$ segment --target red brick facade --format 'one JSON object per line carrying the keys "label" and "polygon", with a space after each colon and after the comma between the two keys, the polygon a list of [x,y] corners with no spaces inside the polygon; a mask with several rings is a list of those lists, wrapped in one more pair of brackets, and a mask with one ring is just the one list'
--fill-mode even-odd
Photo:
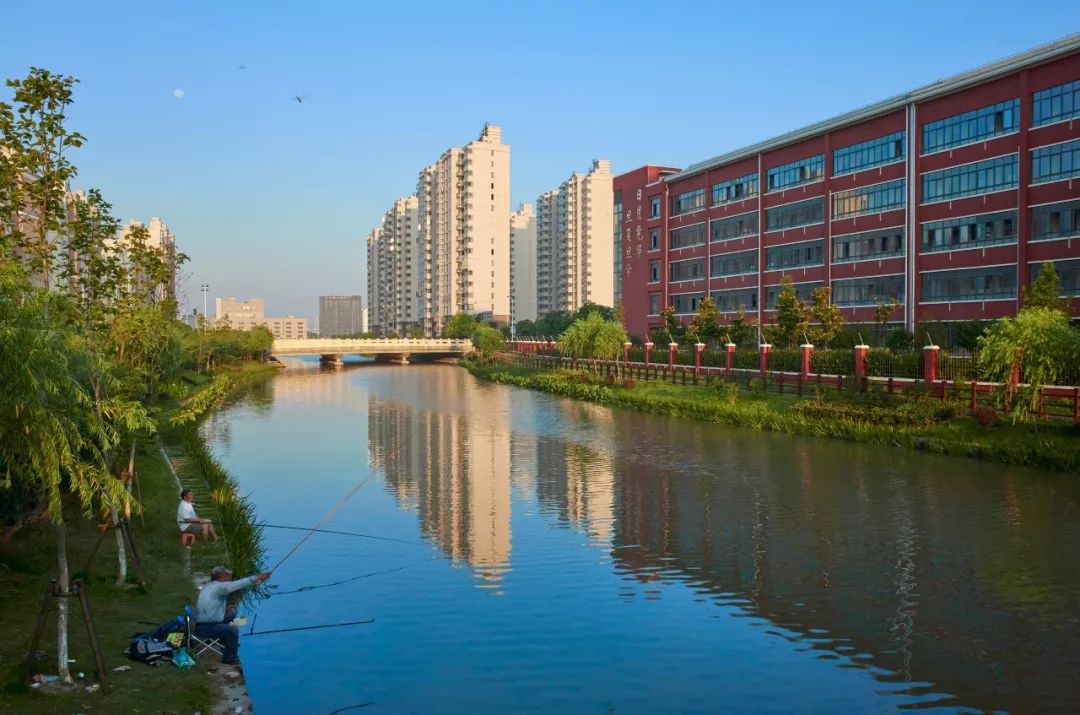
{"label": "red brick facade", "polygon": [[[639,337],[660,320],[658,308],[674,304],[688,321],[700,296],[715,295],[729,318],[741,304],[751,316],[768,323],[770,291],[787,275],[806,292],[816,285],[829,285],[848,322],[872,322],[876,304],[893,295],[903,304],[891,319],[912,329],[918,321],[989,319],[1016,313],[1022,293],[1041,261],[1055,261],[1066,292],[1080,294],[1080,202],[1080,158],[1080,119],[1080,105],[1046,98],[1045,90],[1080,96],[1080,40],[1073,37],[810,127],[679,171],[648,165],[614,178],[614,188],[622,201],[621,291],[628,332]],[[757,178],[757,194],[731,196],[723,183],[749,175]],[[1077,151],[1070,170],[1067,158],[1043,162],[1041,176],[1033,176],[1034,165],[1048,152],[1068,152]],[[659,197],[659,215],[651,216],[652,198]],[[923,138],[940,143],[926,149]],[[1043,115],[1034,117],[1037,100]],[[680,209],[672,200],[684,196]],[[878,156],[861,165],[863,156]],[[703,190],[703,203],[693,192]]]}

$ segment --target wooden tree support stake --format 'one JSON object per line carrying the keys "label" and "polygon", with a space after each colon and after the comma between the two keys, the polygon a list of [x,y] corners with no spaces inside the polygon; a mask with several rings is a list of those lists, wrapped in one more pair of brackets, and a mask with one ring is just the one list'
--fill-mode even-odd
{"label": "wooden tree support stake", "polygon": [[70,590],[65,593],[60,591],[57,582],[54,578],[46,586],[33,637],[27,656],[27,662],[33,661],[41,643],[53,601],[62,598],[76,598],[79,603],[87,633],[89,643],[94,657],[98,682],[104,686],[106,672],[102,650],[97,636],[88,596],[84,583],[81,578],[74,581]]}

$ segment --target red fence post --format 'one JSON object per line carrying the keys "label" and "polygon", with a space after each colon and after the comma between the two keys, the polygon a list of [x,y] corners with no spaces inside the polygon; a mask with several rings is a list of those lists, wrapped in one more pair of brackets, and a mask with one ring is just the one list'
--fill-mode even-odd
{"label": "red fence post", "polygon": [[763,375],[768,371],[769,357],[771,350],[771,345],[767,343],[759,345],[759,361],[760,371]]}
{"label": "red fence post", "polygon": [[1074,387],[1073,392],[1073,412],[1074,426],[1080,427],[1080,387]]}
{"label": "red fence post", "polygon": [[694,384],[697,384],[702,365],[702,357],[705,347],[704,343],[699,342],[695,344],[695,357],[694,380]]}
{"label": "red fence post", "polygon": [[628,341],[623,344],[624,352],[624,363],[629,364],[630,360],[629,359],[630,351],[632,346],[631,342]]}
{"label": "red fence post", "polygon": [[807,343],[800,345],[801,354],[800,373],[802,380],[807,380],[811,370],[811,362],[814,345]]}
{"label": "red fence post", "polygon": [[654,347],[654,343],[648,340],[644,345],[644,360],[646,372],[647,375],[648,368],[650,364],[653,351]]}
{"label": "red fence post", "polygon": [[939,346],[933,345],[928,345],[923,347],[924,357],[924,380],[931,389],[933,385],[937,380],[938,357],[940,349]]}
{"label": "red fence post", "polygon": [[861,380],[867,376],[867,358],[869,346],[864,344],[854,346],[855,376]]}
{"label": "red fence post", "polygon": [[736,344],[728,342],[725,346],[726,355],[725,364],[726,369],[729,375],[733,373],[735,357]]}
{"label": "red fence post", "polygon": [[673,369],[676,362],[676,358],[678,347],[678,343],[672,341],[669,345],[669,367]]}

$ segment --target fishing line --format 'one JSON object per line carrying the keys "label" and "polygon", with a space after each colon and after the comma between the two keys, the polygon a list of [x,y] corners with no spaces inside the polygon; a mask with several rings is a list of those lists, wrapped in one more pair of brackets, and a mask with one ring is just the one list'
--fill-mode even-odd
{"label": "fishing line", "polygon": [[443,556],[436,556],[428,559],[417,561],[393,568],[376,571],[351,577],[346,579],[324,584],[304,586],[299,588],[286,591],[274,591],[267,594],[267,598],[316,590],[329,587],[341,585],[378,575],[400,571],[413,566],[436,560],[445,560],[449,557]]}
{"label": "fishing line", "polygon": [[[323,529],[311,529],[302,526],[282,525],[260,523],[255,525],[258,528],[280,529],[284,530],[309,531],[328,534],[356,537],[411,545],[424,546],[429,546],[424,542],[414,541],[357,532]],[[221,522],[222,525],[236,525],[247,522]]]}
{"label": "fishing line", "polygon": [[337,715],[340,713],[350,710],[363,708],[375,704],[375,701],[370,701],[358,704],[346,706],[333,711],[327,715]]}

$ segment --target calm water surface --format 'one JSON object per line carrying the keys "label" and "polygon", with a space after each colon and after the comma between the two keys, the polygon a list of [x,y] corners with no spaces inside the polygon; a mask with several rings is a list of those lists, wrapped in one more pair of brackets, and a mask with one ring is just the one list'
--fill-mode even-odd
{"label": "calm water surface", "polygon": [[[295,360],[275,380],[216,416],[205,428],[214,449],[270,524],[312,525],[359,481],[365,484],[325,527],[401,540],[396,542],[317,533],[274,576],[275,595],[257,604],[257,630],[375,618],[370,625],[243,638],[241,655],[259,713],[326,713],[373,700],[364,712],[411,713],[558,712],[562,713],[877,712],[916,708],[944,711],[1080,712],[1080,478],[857,445],[773,435],[613,410],[478,381],[454,366],[360,366],[329,372]],[[263,538],[273,564],[303,533],[267,528]]]}

